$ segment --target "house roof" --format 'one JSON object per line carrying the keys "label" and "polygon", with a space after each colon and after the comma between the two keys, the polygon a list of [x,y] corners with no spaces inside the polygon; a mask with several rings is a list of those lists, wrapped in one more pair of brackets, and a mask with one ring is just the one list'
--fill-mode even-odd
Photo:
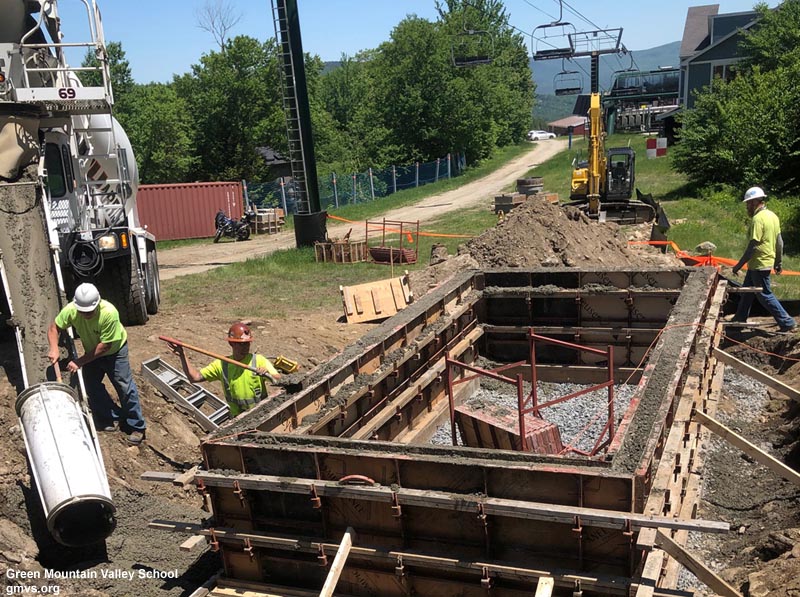
{"label": "house roof", "polygon": [[[686,60],[687,63],[692,63],[703,57],[701,56],[714,48],[718,47],[729,39],[735,36],[740,35],[742,31],[748,30],[755,25],[758,19],[754,19],[746,25],[731,32],[726,35],[713,44],[703,48],[687,59]],[[754,17],[757,13],[753,13]]]}
{"label": "house roof", "polygon": [[689,7],[687,14],[679,56],[682,60],[694,54],[703,44],[707,43],[709,35],[709,17],[717,15],[719,11],[719,4],[708,5]]}
{"label": "house roof", "polygon": [[554,121],[546,123],[552,127],[565,128],[569,126],[577,127],[585,124],[586,120],[586,116],[579,116],[573,115]]}

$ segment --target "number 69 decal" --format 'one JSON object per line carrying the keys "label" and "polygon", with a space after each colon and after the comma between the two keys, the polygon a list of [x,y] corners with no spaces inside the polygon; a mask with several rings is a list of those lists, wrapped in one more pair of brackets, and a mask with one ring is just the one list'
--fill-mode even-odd
{"label": "number 69 decal", "polygon": [[64,99],[75,99],[76,95],[76,90],[72,88],[60,88],[58,91],[59,98]]}

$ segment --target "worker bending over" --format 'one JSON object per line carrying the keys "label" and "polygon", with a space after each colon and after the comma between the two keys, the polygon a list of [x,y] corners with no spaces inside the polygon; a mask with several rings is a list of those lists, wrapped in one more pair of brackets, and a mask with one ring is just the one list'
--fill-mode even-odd
{"label": "worker bending over", "polygon": [[[146,427],[141,408],[138,391],[133,379],[128,356],[127,333],[120,321],[118,310],[109,302],[101,299],[98,289],[93,284],[83,283],[77,287],[73,301],[65,306],[59,313],[48,329],[49,359],[54,366],[59,360],[59,331],[72,326],[80,337],[84,350],[84,355],[69,362],[67,368],[72,374],[82,369],[90,406],[96,427],[103,431],[114,431],[118,422],[122,430],[127,433],[127,442],[137,446],[144,440]],[[119,408],[112,400],[103,383],[103,379],[107,374],[120,399]]]}
{"label": "worker bending over", "polygon": [[[779,326],[780,333],[790,332],[797,327],[796,323],[783,307],[772,291],[770,280],[770,274],[773,268],[777,276],[782,273],[783,242],[778,216],[765,206],[766,194],[760,187],[752,187],[746,191],[743,200],[746,204],[748,214],[751,219],[748,231],[748,244],[740,260],[733,268],[733,274],[737,275],[746,263],[748,268],[743,284],[744,287],[760,287],[761,291],[756,296],[761,305],[772,315]],[[753,300],[753,294],[740,294],[737,310],[732,321],[746,323],[749,315]]]}
{"label": "worker bending over", "polygon": [[243,366],[254,367],[259,373],[216,359],[199,371],[190,363],[182,346],[169,343],[170,348],[180,359],[183,370],[189,380],[195,382],[221,380],[225,398],[230,408],[230,414],[233,418],[242,412],[250,409],[267,396],[266,377],[274,383],[280,378],[280,374],[266,357],[251,352],[252,332],[246,324],[239,322],[233,324],[228,331],[227,339],[232,351],[231,359],[241,362]]}

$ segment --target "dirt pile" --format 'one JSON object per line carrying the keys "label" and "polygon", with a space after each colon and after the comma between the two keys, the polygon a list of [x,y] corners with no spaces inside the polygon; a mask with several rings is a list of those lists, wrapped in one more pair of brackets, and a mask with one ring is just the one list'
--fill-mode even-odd
{"label": "dirt pile", "polygon": [[532,199],[515,208],[501,223],[465,244],[464,249],[476,260],[480,267],[581,267],[594,266],[617,267],[651,265],[673,266],[680,265],[672,256],[666,256],[648,247],[643,250],[627,246],[628,236],[625,228],[613,223],[600,223],[590,220],[585,214],[574,208],[564,209],[548,202]]}

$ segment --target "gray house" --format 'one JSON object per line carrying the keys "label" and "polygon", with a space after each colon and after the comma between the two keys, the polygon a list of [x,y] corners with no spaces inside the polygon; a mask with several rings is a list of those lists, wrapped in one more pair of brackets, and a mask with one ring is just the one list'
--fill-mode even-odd
{"label": "gray house", "polygon": [[718,14],[719,4],[690,7],[688,11],[680,51],[680,103],[687,108],[694,107],[694,92],[710,84],[716,76],[726,80],[732,77],[732,67],[743,58],[738,47],[744,32],[757,22],[758,13],[751,11],[723,14]]}
{"label": "gray house", "polygon": [[663,121],[665,135],[670,143],[674,142],[677,126],[675,117],[682,109],[691,109],[695,102],[695,93],[710,85],[716,76],[728,80],[733,76],[734,71],[732,67],[743,58],[739,46],[743,33],[752,27],[758,20],[758,13],[753,11],[719,14],[719,4],[712,4],[692,7],[688,9],[679,55],[680,59],[680,75],[678,107],[671,111],[660,114],[655,120]]}

